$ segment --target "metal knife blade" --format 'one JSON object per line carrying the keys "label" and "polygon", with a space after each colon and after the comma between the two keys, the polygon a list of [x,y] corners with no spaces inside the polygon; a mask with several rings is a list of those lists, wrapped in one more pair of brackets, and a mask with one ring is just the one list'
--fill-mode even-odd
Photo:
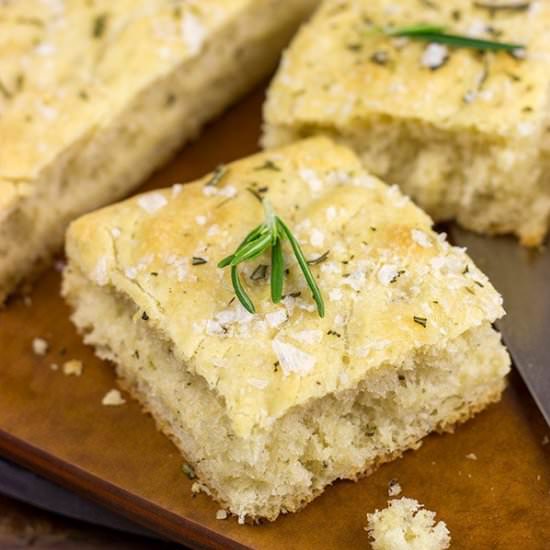
{"label": "metal knife blade", "polygon": [[112,529],[145,537],[152,540],[158,540],[159,536],[148,530],[98,505],[51,482],[32,472],[5,459],[0,458],[0,493],[43,509],[71,518]]}
{"label": "metal knife blade", "polygon": [[510,237],[489,238],[474,234],[453,225],[448,228],[450,240],[455,244],[466,247],[470,255],[476,263],[488,276],[497,290],[502,294],[507,315],[497,323],[516,367],[547,422],[550,426],[550,251],[547,247],[540,250],[526,249],[518,244],[516,240]]}

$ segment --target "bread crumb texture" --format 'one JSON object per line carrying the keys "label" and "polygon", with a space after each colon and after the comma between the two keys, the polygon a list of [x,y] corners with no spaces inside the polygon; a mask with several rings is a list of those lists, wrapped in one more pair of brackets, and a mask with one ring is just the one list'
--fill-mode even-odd
{"label": "bread crumb texture", "polygon": [[[448,429],[499,397],[510,360],[490,323],[503,314],[500,296],[464,252],[433,231],[430,219],[402,194],[368,174],[352,151],[322,137],[231,163],[213,186],[213,174],[180,188],[154,191],[154,201],[137,197],[83,217],[70,226],[67,242],[68,266],[64,272],[64,294],[74,309],[73,321],[99,355],[116,363],[119,375],[181,449],[203,485],[231,512],[239,517],[268,517],[300,508],[337,478],[355,479],[418,443],[432,429]],[[216,262],[233,252],[245,235],[263,219],[263,209],[248,187],[267,197],[301,242],[306,258],[317,260],[310,267],[326,299],[326,316],[321,319],[290,249],[284,244],[286,273],[283,302],[271,303],[268,253],[239,267],[242,283],[256,305],[256,314],[249,314],[235,298],[228,270],[217,269]],[[120,229],[114,239],[111,228]]]}
{"label": "bread crumb texture", "polygon": [[173,3],[164,0],[68,1],[23,0],[0,2],[0,134],[3,140],[0,149],[0,302],[23,276],[49,258],[61,242],[68,222],[83,213],[124,196],[174,153],[179,146],[196,135],[201,126],[273,69],[279,54],[302,19],[312,10],[315,0],[204,0]]}
{"label": "bread crumb texture", "polygon": [[388,501],[388,508],[367,515],[368,523],[366,529],[369,534],[373,550],[444,550],[449,548],[451,540],[450,534],[446,524],[442,521],[435,523],[435,513],[424,509],[422,504],[411,498],[402,497],[401,499]]}
{"label": "bread crumb texture", "polygon": [[[313,19],[302,28],[287,51],[270,89],[264,111],[264,146],[273,147],[315,134],[329,135],[353,147],[371,172],[400,186],[436,220],[456,219],[465,227],[488,234],[516,233],[527,246],[541,243],[547,231],[550,215],[550,132],[549,127],[550,43],[550,4],[544,0],[532,0],[522,9],[489,9],[480,3],[451,0],[436,2],[401,0],[390,5],[384,0],[325,0]],[[524,56],[473,50],[386,36],[376,28],[409,26],[417,21],[444,27],[450,32],[485,39],[524,44]]]}

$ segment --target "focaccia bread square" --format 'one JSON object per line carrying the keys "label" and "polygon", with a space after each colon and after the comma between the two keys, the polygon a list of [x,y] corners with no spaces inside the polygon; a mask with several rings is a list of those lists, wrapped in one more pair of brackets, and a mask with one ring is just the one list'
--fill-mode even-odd
{"label": "focaccia bread square", "polygon": [[191,1],[141,0],[44,2],[36,0],[10,0],[0,2],[0,303],[22,278],[45,262],[61,244],[67,223],[85,212],[121,198],[164,162],[181,144],[194,136],[202,125],[274,69],[280,52],[304,17],[309,14],[317,0],[211,0]]}
{"label": "focaccia bread square", "polygon": [[[430,218],[399,192],[366,173],[355,153],[324,138],[315,138],[278,150],[243,159],[196,182],[145,194],[80,218],[70,225],[66,246],[68,261],[62,292],[74,310],[73,321],[100,357],[114,361],[122,383],[135,395],[177,445],[210,493],[239,518],[276,518],[280,513],[298,510],[338,478],[356,479],[410,448],[416,448],[431,430],[448,430],[501,396],[510,359],[490,324],[503,314],[500,296],[463,251],[432,231]],[[287,269],[282,304],[272,304],[269,280],[270,254],[266,253],[240,267],[243,284],[255,304],[256,314],[246,311],[234,295],[228,270],[216,267],[264,217],[256,195],[266,196],[301,244],[325,301],[325,315],[321,319],[287,242],[283,244]]]}
{"label": "focaccia bread square", "polygon": [[[390,182],[396,183],[437,221],[456,219],[465,227],[486,234],[515,233],[525,245],[540,245],[547,231],[550,211],[550,148],[548,110],[550,79],[550,3],[544,0],[518,2],[447,0],[394,0],[325,0],[311,22],[303,27],[291,45],[270,88],[265,108],[264,147],[278,146],[317,133],[329,135],[353,147],[369,170]],[[385,35],[380,29],[395,29],[419,24],[442,26],[450,33],[522,45],[524,49],[497,52],[453,47]]]}

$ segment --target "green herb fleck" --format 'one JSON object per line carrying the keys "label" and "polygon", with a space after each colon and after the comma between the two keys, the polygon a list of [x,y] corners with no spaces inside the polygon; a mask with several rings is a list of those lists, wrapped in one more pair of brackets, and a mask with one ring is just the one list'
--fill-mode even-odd
{"label": "green herb fleck", "polygon": [[370,57],[370,61],[375,64],[383,66],[387,64],[389,57],[388,53],[385,51],[379,50],[381,51],[375,51]]}
{"label": "green herb fleck", "polygon": [[98,39],[102,37],[106,29],[108,14],[100,14],[94,18],[92,30],[92,34],[93,38]]}
{"label": "green herb fleck", "polygon": [[425,328],[426,328],[427,324],[427,318],[425,317],[414,316],[413,318],[414,322],[420,325]]}
{"label": "green herb fleck", "polygon": [[217,186],[225,176],[228,170],[226,166],[221,164],[215,168],[210,179],[206,182],[205,186]]}
{"label": "green herb fleck", "polygon": [[326,250],[323,254],[316,258],[307,261],[308,265],[316,265],[326,261],[330,253],[330,250]]}
{"label": "green herb fleck", "polygon": [[271,160],[268,159],[261,165],[254,168],[255,171],[267,170],[276,171],[281,171],[281,168],[277,165]]}
{"label": "green herb fleck", "polygon": [[188,479],[192,480],[196,478],[196,474],[194,470],[189,464],[185,463],[182,466],[182,470],[184,474],[188,477]]}
{"label": "green herb fleck", "polygon": [[255,188],[251,187],[247,187],[246,190],[250,193],[261,203],[263,199],[261,195]]}
{"label": "green herb fleck", "polygon": [[405,272],[405,270],[399,270],[395,276],[391,279],[390,284],[397,282],[398,278],[402,276]]}
{"label": "green herb fleck", "polygon": [[262,280],[266,278],[268,266],[264,264],[259,264],[255,269],[252,274],[251,273],[250,279],[254,281]]}
{"label": "green herb fleck", "polygon": [[0,82],[0,92],[6,99],[10,99],[12,98],[12,94],[1,80]]}

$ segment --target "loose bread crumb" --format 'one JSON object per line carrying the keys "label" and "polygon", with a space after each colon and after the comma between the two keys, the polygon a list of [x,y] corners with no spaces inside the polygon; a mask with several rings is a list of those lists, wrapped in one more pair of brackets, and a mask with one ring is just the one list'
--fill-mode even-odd
{"label": "loose bread crumb", "polygon": [[398,481],[396,479],[392,479],[388,484],[388,496],[393,497],[397,496],[402,493],[402,488]]}
{"label": "loose bread crumb", "polygon": [[35,355],[39,356],[43,356],[47,353],[49,346],[48,342],[45,340],[41,338],[34,338],[32,342],[32,348]]}
{"label": "loose bread crumb", "polygon": [[474,460],[474,461],[478,459],[477,455],[474,453],[470,453],[466,455],[466,457],[467,459]]}
{"label": "loose bread crumb", "polygon": [[56,371],[59,370],[59,365],[55,363],[51,363],[53,364],[50,364],[50,368],[52,371]]}
{"label": "loose bread crumb", "polygon": [[102,405],[109,406],[116,406],[121,405],[126,403],[126,400],[122,396],[119,390],[115,389],[111,389],[103,398],[102,401]]}
{"label": "loose bread crumb", "polygon": [[82,374],[83,366],[82,362],[78,360],[73,359],[66,362],[62,365],[63,373],[66,375],[80,376]]}
{"label": "loose bread crumb", "polygon": [[436,525],[434,520],[435,516],[434,512],[422,509],[423,505],[413,499],[404,497],[400,499],[389,501],[387,508],[367,515],[369,525],[365,528],[369,533],[373,550],[443,550],[449,548],[451,539],[449,532],[445,523],[440,520]]}
{"label": "loose bread crumb", "polygon": [[227,519],[228,515],[226,511],[222,509],[221,509],[216,512],[216,519],[220,520],[224,520]]}

